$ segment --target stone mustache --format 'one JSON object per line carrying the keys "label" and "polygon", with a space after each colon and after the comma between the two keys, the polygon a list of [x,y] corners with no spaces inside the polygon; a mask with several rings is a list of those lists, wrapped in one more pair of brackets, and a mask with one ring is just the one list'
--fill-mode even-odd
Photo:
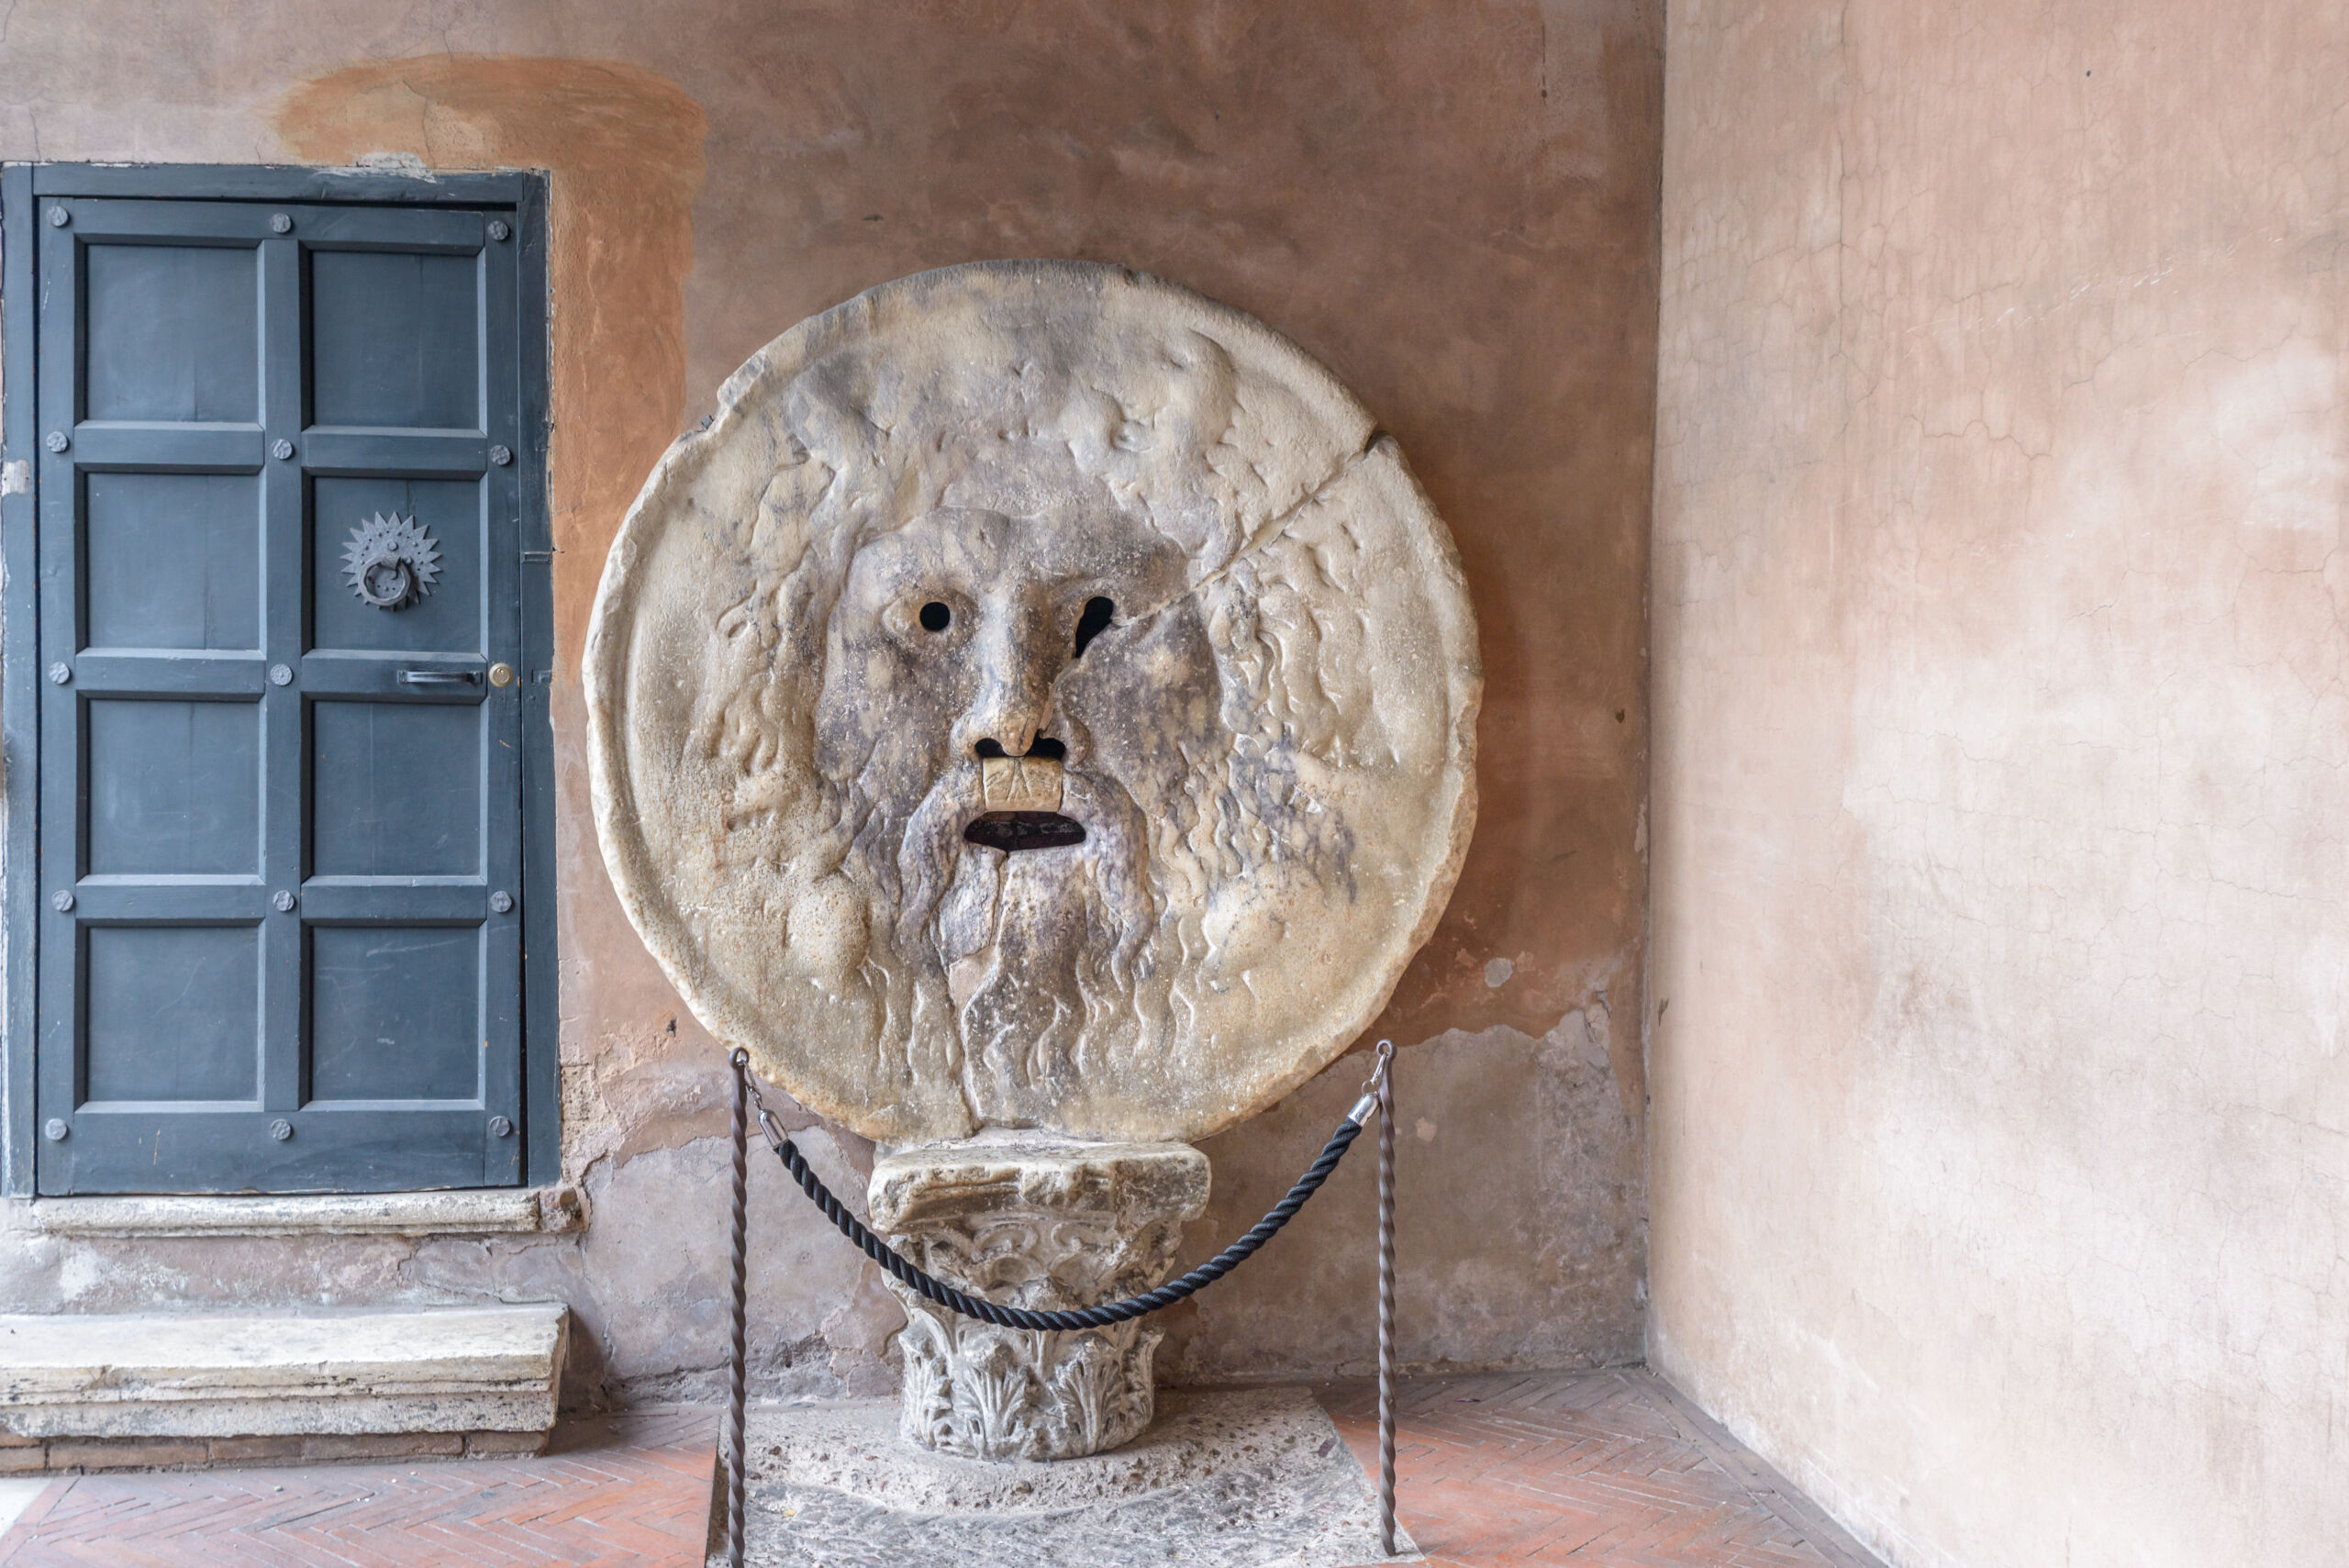
{"label": "stone mustache", "polygon": [[[1394,445],[1329,373],[1252,319],[1156,279],[1089,263],[1008,261],[955,268],[888,284],[785,333],[728,382],[712,422],[675,443],[648,481],[608,560],[585,654],[596,818],[607,865],[631,919],[704,1024],[814,1110],[889,1146],[897,1232],[965,1277],[1055,1307],[1165,1273],[1179,1221],[1205,1205],[1206,1162],[1182,1146],[1276,1099],[1324,1066],[1372,1022],[1449,897],[1474,818],[1473,731],[1480,688],[1474,620],[1450,539]],[[1054,1349],[967,1323],[907,1333],[909,1426],[923,1366],[1021,1360],[1020,1381],[1148,1393],[1150,1329]],[[1132,1423],[1058,1411],[1093,1435],[1043,1441],[1008,1417],[978,1422],[999,1436],[958,1440],[944,1385],[926,1391],[928,1441],[974,1451],[1090,1451]],[[931,1149],[978,1135],[994,1151]]]}

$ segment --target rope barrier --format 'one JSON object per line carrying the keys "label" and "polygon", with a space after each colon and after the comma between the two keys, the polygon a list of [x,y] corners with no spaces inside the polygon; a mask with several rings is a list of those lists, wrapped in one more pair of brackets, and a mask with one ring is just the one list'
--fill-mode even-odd
{"label": "rope barrier", "polygon": [[1170,1307],[1221,1278],[1275,1235],[1330,1176],[1373,1115],[1381,1116],[1379,1184],[1379,1347],[1380,1530],[1385,1554],[1394,1555],[1395,1447],[1393,1416],[1393,1094],[1389,1076],[1393,1042],[1380,1040],[1375,1067],[1362,1095],[1312,1162],[1279,1203],[1255,1226],[1214,1258],[1174,1282],[1119,1302],[1072,1311],[1036,1311],[1009,1307],[954,1289],[907,1262],[848,1211],[818,1178],[768,1110],[741,1049],[729,1055],[735,1076],[732,1124],[731,1293],[729,1398],[724,1462],[727,1473],[726,1545],[730,1568],[744,1562],[747,1204],[747,1106],[755,1102],[758,1127],[804,1192],[846,1237],[889,1273],[928,1299],[965,1316],[1004,1327],[1049,1332],[1103,1328]]}
{"label": "rope barrier", "polygon": [[[1289,1192],[1253,1228],[1212,1259],[1176,1280],[1122,1301],[1072,1310],[1037,1311],[1008,1307],[959,1290],[912,1264],[857,1219],[822,1183],[760,1099],[756,1116],[762,1130],[796,1183],[838,1229],[875,1262],[926,1299],[962,1315],[1003,1327],[1030,1330],[1060,1331],[1103,1328],[1160,1310],[1185,1299],[1230,1272],[1276,1234],[1330,1176],[1378,1106],[1393,1049],[1390,1041],[1381,1040],[1376,1065],[1360,1098]],[[756,1084],[750,1084],[751,1095],[759,1100]]]}

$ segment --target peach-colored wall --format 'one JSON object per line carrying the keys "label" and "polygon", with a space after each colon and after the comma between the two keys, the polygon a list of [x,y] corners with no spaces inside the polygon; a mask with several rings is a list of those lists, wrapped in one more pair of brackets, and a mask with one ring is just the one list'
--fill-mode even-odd
{"label": "peach-colored wall", "polygon": [[2199,1568],[2349,1562],[2349,16],[2339,6],[2169,0],[1687,0],[1669,27],[1654,626],[1652,1353],[1663,1369],[1906,1568]]}
{"label": "peach-colored wall", "polygon": [[[543,167],[551,177],[556,687],[566,1156],[594,1217],[584,1239],[60,1243],[31,1231],[22,1205],[0,1204],[0,1305],[73,1311],[210,1299],[366,1301],[559,1296],[578,1310],[584,1381],[642,1394],[706,1390],[719,1352],[721,1062],[626,926],[595,850],[580,756],[579,641],[607,542],[649,466],[748,353],[800,318],[895,275],[982,257],[1069,256],[1133,264],[1253,312],[1334,369],[1398,438],[1459,540],[1481,623],[1486,683],[1477,835],[1451,910],[1378,1029],[1403,1045],[1405,1354],[1453,1366],[1613,1363],[1639,1354],[1644,1238],[1638,1018],[1645,917],[1643,617],[1652,428],[1661,17],[1651,0],[925,0],[921,3],[581,0],[267,0],[162,6],[126,0],[22,0],[0,9],[0,158],[339,163],[391,153],[436,168]],[[1367,1165],[1344,1173],[1291,1236],[1198,1304],[1175,1310],[1161,1367],[1189,1379],[1362,1369],[1370,1351]],[[884,1387],[896,1307],[764,1162],[758,1166],[755,1370],[765,1390]],[[1358,1091],[1358,1058],[1265,1117],[1211,1140],[1216,1207],[1188,1239],[1202,1256],[1276,1198]],[[868,1148],[817,1129],[802,1140],[834,1184],[858,1191]]]}

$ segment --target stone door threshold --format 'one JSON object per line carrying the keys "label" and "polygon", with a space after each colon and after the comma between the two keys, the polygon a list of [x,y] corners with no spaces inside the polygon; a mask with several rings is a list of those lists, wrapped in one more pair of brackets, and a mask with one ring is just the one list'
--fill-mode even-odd
{"label": "stone door threshold", "polygon": [[410,1236],[551,1233],[579,1229],[584,1224],[584,1205],[576,1187],[562,1185],[542,1188],[514,1188],[357,1195],[224,1195],[98,1196],[35,1199],[28,1206],[34,1227],[52,1235],[98,1237],[287,1236],[349,1234],[383,1234]]}
{"label": "stone door threshold", "polygon": [[0,1315],[0,1471],[31,1472],[540,1451],[552,1425],[567,1338],[567,1309],[556,1303],[300,1312]]}

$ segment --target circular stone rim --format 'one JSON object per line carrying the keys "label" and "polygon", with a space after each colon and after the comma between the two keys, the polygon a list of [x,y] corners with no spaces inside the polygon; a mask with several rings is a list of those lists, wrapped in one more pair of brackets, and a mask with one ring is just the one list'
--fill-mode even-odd
{"label": "circular stone rim", "polygon": [[[730,1029],[723,1007],[695,982],[701,964],[654,867],[637,828],[636,802],[625,769],[627,688],[622,659],[636,608],[631,564],[660,538],[652,516],[674,486],[689,486],[732,430],[744,400],[764,385],[788,383],[824,353],[856,337],[869,337],[877,308],[897,295],[934,292],[970,277],[1074,275],[1096,285],[1126,286],[1167,296],[1230,333],[1229,348],[1256,350],[1260,363],[1278,363],[1297,395],[1356,416],[1373,444],[1386,440],[1423,507],[1434,559],[1453,593],[1433,595],[1447,627],[1448,673],[1457,700],[1446,771],[1453,781],[1447,852],[1424,884],[1419,909],[1408,936],[1391,948],[1385,976],[1348,1017],[1332,1020],[1320,1043],[1294,1056],[1252,1098],[1184,1120],[1169,1116],[1154,1136],[1167,1141],[1195,1142],[1261,1112],[1319,1073],[1353,1046],[1382,1013],[1405,973],[1431,937],[1458,883],[1477,816],[1476,732],[1484,683],[1476,617],[1454,539],[1399,451],[1346,385],[1303,349],[1251,315],[1167,280],[1119,265],[1066,260],[974,261],[913,273],[875,285],[785,330],[755,352],[720,386],[712,417],[672,441],[648,476],[614,536],[600,575],[582,655],[593,822],[601,856],[630,925],[695,1018],[722,1044],[752,1046],[762,1035]],[[937,1140],[933,1136],[908,1140],[862,1106],[843,1103],[819,1084],[798,1076],[778,1051],[774,1080],[804,1107],[862,1136],[898,1147]],[[1050,1127],[1030,1129],[1046,1137],[1080,1137]]]}

